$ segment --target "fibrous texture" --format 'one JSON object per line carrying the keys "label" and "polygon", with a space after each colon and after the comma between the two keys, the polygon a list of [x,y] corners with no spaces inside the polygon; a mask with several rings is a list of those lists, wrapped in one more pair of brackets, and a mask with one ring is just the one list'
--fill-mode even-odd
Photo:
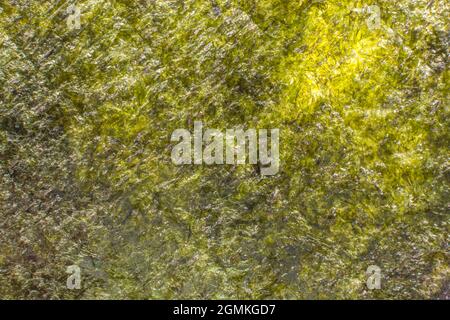
{"label": "fibrous texture", "polygon": [[[449,176],[448,31],[449,3],[444,0],[376,0],[370,1],[272,0],[103,0],[51,1],[9,0],[0,2],[0,297],[42,299],[87,298],[102,299],[225,299],[373,299],[449,298]],[[280,170],[275,176],[261,177],[259,165],[174,165],[171,159],[171,133],[180,127],[191,131],[196,120],[211,128],[278,128],[280,132]],[[79,265],[83,282],[80,291],[66,288],[66,267]],[[368,289],[366,269],[373,264],[382,269],[381,289]],[[75,10],[67,10],[71,4],[80,10],[79,28],[73,24]]]}

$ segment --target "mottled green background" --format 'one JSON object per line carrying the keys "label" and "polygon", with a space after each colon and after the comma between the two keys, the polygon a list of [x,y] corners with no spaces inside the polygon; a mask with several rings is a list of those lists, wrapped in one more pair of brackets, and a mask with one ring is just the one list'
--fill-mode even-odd
{"label": "mottled green background", "polygon": [[[0,32],[0,297],[4,299],[113,299],[223,299],[410,299],[449,298],[449,113],[448,88],[449,2],[444,0],[313,1],[309,0],[176,0],[118,1],[84,0],[74,1],[0,0]],[[280,128],[280,173],[273,177],[261,177],[258,165],[230,166],[175,166],[171,161],[171,132],[178,128],[192,129],[195,120],[210,128]],[[79,265],[82,270],[82,290],[66,289],[66,266]],[[366,268],[374,264],[382,269],[382,289],[370,291],[366,285]],[[368,28],[368,15],[352,10],[375,4],[381,9],[381,28]],[[69,3],[81,8],[81,30],[69,30],[67,23]]]}

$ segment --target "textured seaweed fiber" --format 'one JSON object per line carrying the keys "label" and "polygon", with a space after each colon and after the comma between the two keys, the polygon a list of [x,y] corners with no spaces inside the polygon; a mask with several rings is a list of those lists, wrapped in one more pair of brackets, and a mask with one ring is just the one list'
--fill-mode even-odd
{"label": "textured seaweed fiber", "polygon": [[[449,299],[449,176],[448,31],[449,2],[444,0],[313,1],[309,0],[140,0],[81,0],[73,1],[1,0],[0,11],[0,297],[4,299],[223,299]],[[176,128],[191,128],[195,120],[211,128],[279,128],[281,132],[281,170],[275,177],[261,177],[256,166],[175,166],[170,159],[170,135]],[[79,265],[82,271],[82,290],[66,289],[66,266]],[[382,269],[382,289],[368,291],[365,271],[372,264]],[[81,8],[81,29],[69,29],[67,24],[69,3]],[[364,8],[369,5],[380,7],[381,25],[371,29]]]}

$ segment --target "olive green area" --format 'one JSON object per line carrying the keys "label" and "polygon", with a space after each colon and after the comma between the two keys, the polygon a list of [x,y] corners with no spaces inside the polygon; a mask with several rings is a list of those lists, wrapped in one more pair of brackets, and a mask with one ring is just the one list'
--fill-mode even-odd
{"label": "olive green area", "polygon": [[[450,4],[444,0],[351,1],[341,0],[147,0],[83,0],[73,1],[1,0],[0,9],[0,297],[4,299],[270,299],[449,299],[449,252],[449,122],[448,21]],[[233,127],[280,129],[280,172],[274,177],[261,177],[258,165],[175,166],[171,161],[171,133],[178,128],[192,130],[194,121],[202,121],[206,127],[222,130]],[[82,290],[66,289],[66,267],[79,264],[82,271]],[[381,290],[368,290],[366,271],[371,264],[382,268]],[[67,5],[76,4],[81,10],[81,30],[67,28]],[[373,4],[381,8],[381,26],[369,27],[370,13],[354,11]]]}

